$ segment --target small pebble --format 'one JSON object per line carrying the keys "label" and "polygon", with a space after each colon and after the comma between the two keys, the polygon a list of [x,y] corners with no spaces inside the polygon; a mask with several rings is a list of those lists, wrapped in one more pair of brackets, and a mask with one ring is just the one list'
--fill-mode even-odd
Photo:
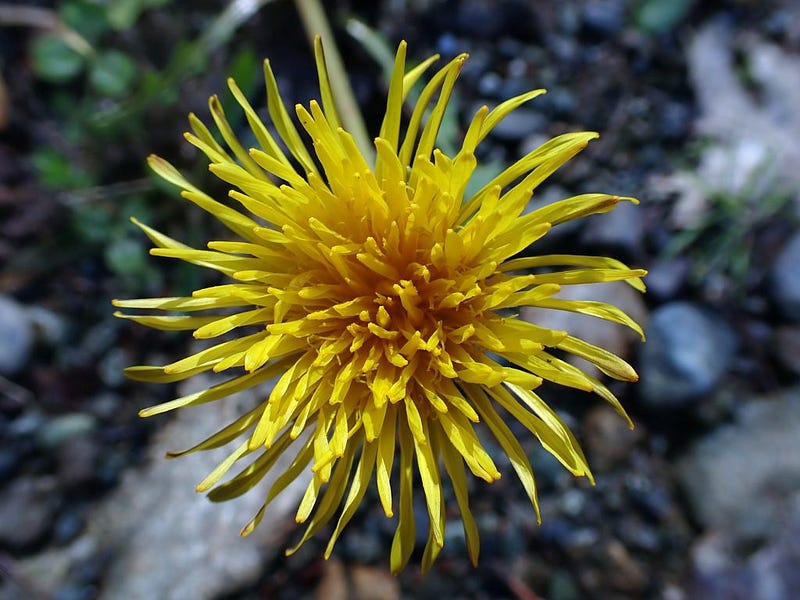
{"label": "small pebble", "polygon": [[800,375],[800,326],[795,325],[778,327],[775,331],[774,335],[775,341],[770,346],[783,366],[796,375]]}
{"label": "small pebble", "polygon": [[480,79],[478,85],[478,91],[483,96],[494,99],[498,98],[498,93],[500,90],[503,82],[502,78],[499,74],[490,71],[484,74]]}
{"label": "small pebble", "polygon": [[55,450],[74,439],[85,436],[94,430],[96,426],[96,421],[94,417],[87,413],[69,413],[54,418],[46,422],[37,432],[37,440],[42,446],[51,450]]}
{"label": "small pebble", "polygon": [[45,343],[51,346],[55,346],[59,344],[64,343],[67,332],[67,325],[64,318],[53,311],[40,306],[33,306],[28,309],[28,316],[34,328],[37,339],[41,339]]}
{"label": "small pebble", "polygon": [[661,301],[675,299],[685,284],[691,265],[689,259],[681,257],[673,259],[657,261],[648,265],[648,274],[646,280],[648,296]]}
{"label": "small pebble", "polygon": [[39,412],[30,411],[22,415],[11,421],[7,428],[8,435],[12,438],[30,438],[35,436],[41,429],[45,422],[45,417]]}
{"label": "small pebble", "polygon": [[21,458],[15,450],[10,447],[0,447],[0,481],[6,481],[15,473],[18,468]]}
{"label": "small pebble", "polygon": [[121,348],[112,348],[100,359],[97,368],[100,379],[108,388],[116,388],[123,384],[126,380],[123,370],[133,362],[127,351]]}
{"label": "small pebble", "polygon": [[55,522],[53,532],[54,542],[58,545],[63,545],[68,543],[75,539],[84,529],[84,522],[80,515],[72,510],[66,510],[59,515]]}
{"label": "small pebble", "polygon": [[584,25],[589,31],[606,36],[612,36],[618,34],[624,25],[624,7],[622,3],[614,0],[592,0],[584,5],[582,17]]}
{"label": "small pebble", "polygon": [[98,479],[98,471],[97,466],[101,452],[96,442],[90,437],[80,437],[68,441],[60,446],[57,457],[59,481],[67,488],[74,489],[83,489]]}
{"label": "small pebble", "polygon": [[587,457],[591,465],[597,469],[605,471],[625,461],[633,448],[642,435],[641,427],[631,430],[625,420],[611,407],[604,405],[598,405],[589,412],[585,419],[583,427]]}
{"label": "small pebble", "polygon": [[51,478],[40,478],[20,477],[8,484],[0,495],[0,545],[15,550],[22,550],[38,542],[48,534],[53,526],[58,499],[55,490],[55,480]]}
{"label": "small pebble", "polygon": [[645,234],[645,230],[640,207],[628,202],[622,202],[610,213],[599,215],[593,215],[586,220],[583,236],[583,242],[589,246],[611,251],[613,256],[618,256],[624,259],[634,259],[642,255],[642,246]]}
{"label": "small pebble", "polygon": [[678,461],[677,470],[696,520],[702,527],[724,531],[737,546],[760,541],[782,527],[788,500],[800,497],[800,388],[794,388],[771,397],[749,397],[744,392],[738,397],[739,413],[737,422],[719,428],[695,442],[685,456]]}
{"label": "small pebble", "polygon": [[800,233],[798,233],[785,245],[772,266],[771,273],[771,288],[774,300],[785,317],[794,321],[800,321]]}
{"label": "small pebble", "polygon": [[499,140],[509,142],[519,142],[524,138],[532,134],[542,132],[545,128],[547,124],[546,118],[540,113],[531,109],[520,108],[511,112],[492,129],[491,135]]}
{"label": "small pebble", "polygon": [[0,375],[9,376],[16,374],[25,367],[28,363],[33,345],[33,329],[26,310],[23,306],[7,296],[0,296],[0,342]]}
{"label": "small pebble", "polygon": [[666,409],[684,405],[712,391],[730,366],[736,345],[736,338],[732,330],[722,319],[699,306],[688,302],[674,302],[662,306],[652,313],[645,331],[648,341],[640,347],[639,371],[641,378],[639,390],[643,400],[652,407]]}

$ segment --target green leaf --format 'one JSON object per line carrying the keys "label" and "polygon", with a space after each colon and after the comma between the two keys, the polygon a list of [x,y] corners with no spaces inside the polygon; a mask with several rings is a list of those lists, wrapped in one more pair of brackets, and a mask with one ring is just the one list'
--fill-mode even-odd
{"label": "green leaf", "polygon": [[257,89],[258,85],[263,84],[261,73],[261,61],[254,51],[252,47],[248,45],[239,50],[234,57],[228,70],[229,75],[235,80],[238,86],[247,97]]}
{"label": "green leaf", "polygon": [[116,0],[109,3],[106,10],[106,15],[109,23],[115,30],[124,30],[130,28],[136,21],[144,8],[142,0]]}
{"label": "green leaf", "polygon": [[350,18],[347,23],[347,30],[350,35],[358,41],[366,52],[380,65],[386,85],[390,83],[394,65],[395,55],[395,48],[383,34],[376,29],[372,29],[366,23],[354,18]]}
{"label": "green leaf", "polygon": [[124,30],[133,26],[140,16],[143,11],[149,8],[155,7],[167,4],[170,0],[107,0],[106,17],[110,25],[117,30]]}
{"label": "green leaf", "polygon": [[93,89],[99,93],[114,97],[122,97],[130,91],[136,76],[136,67],[132,59],[124,53],[115,50],[111,50],[98,55],[92,63],[89,74],[89,81]]}
{"label": "green leaf", "polygon": [[108,32],[109,26],[106,16],[106,9],[98,3],[85,0],[73,0],[63,4],[58,11],[64,23],[76,31],[92,45],[96,44],[104,33]]}
{"label": "green leaf", "polygon": [[82,71],[84,64],[84,58],[74,50],[67,45],[59,35],[52,33],[45,33],[34,39],[31,49],[31,54],[33,70],[40,78],[53,83],[64,83],[74,78]]}
{"label": "green leaf", "polygon": [[167,69],[168,75],[176,74],[182,78],[189,77],[201,72],[205,69],[209,57],[206,49],[200,45],[188,40],[181,40],[173,52],[170,62]]}
{"label": "green leaf", "polygon": [[63,190],[80,188],[91,184],[91,179],[87,173],[76,168],[71,164],[66,156],[51,148],[44,148],[34,152],[30,158],[36,172],[38,181],[44,188]]}
{"label": "green leaf", "polygon": [[108,211],[93,205],[89,204],[77,208],[74,214],[73,225],[78,238],[83,242],[90,243],[105,243],[109,238],[111,234],[113,222],[112,218]]}
{"label": "green leaf", "polygon": [[141,242],[128,238],[115,239],[106,247],[104,256],[107,267],[116,274],[125,276],[143,271],[147,265],[146,258],[147,254]]}

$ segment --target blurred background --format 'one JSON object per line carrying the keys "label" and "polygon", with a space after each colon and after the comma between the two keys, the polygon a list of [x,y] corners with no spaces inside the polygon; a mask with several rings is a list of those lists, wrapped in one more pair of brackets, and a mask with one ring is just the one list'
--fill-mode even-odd
{"label": "blurred background", "polygon": [[[354,0],[325,3],[369,129],[375,134],[385,105],[386,67],[399,39],[409,41],[409,61],[470,52],[440,139],[443,150],[457,143],[475,109],[540,86],[550,92],[509,115],[481,146],[479,179],[489,177],[552,135],[589,128],[602,136],[537,192],[536,203],[592,191],[637,196],[642,203],[555,229],[546,250],[606,254],[650,270],[645,297],[615,284],[570,289],[573,297],[613,301],[646,325],[648,343],[641,345],[621,328],[587,319],[529,312],[524,317],[573,332],[625,356],[640,371],[640,384],[614,388],[638,425],[633,432],[600,399],[547,386],[540,392],[576,431],[596,475],[597,486],[573,478],[523,432],[519,432],[536,472],[544,523],[540,526],[507,464],[503,479],[490,486],[473,481],[472,502],[483,540],[480,567],[469,567],[459,522],[452,522],[441,558],[424,578],[414,563],[397,579],[388,572],[388,553],[395,522],[385,519],[372,490],[328,562],[321,561],[324,535],[287,560],[282,551],[296,536],[293,519],[297,490],[288,490],[253,535],[242,541],[238,531],[262,502],[263,488],[226,505],[213,505],[193,489],[221,457],[214,453],[165,462],[164,452],[188,447],[237,414],[238,399],[142,421],[137,410],[205,385],[151,386],[126,382],[121,369],[132,364],[164,364],[190,351],[188,336],[151,331],[113,318],[110,298],[181,295],[217,281],[198,268],[147,256],[148,242],[128,220],[131,215],[188,244],[201,245],[221,233],[217,225],[148,172],[144,158],[151,152],[165,157],[219,198],[226,193],[182,136],[189,111],[209,122],[207,98],[218,92],[234,126],[246,127],[224,83],[231,74],[257,108],[265,103],[261,60],[270,57],[287,104],[318,97],[313,61],[294,3],[289,0],[120,0],[0,1],[0,598],[80,600],[95,598],[494,598],[558,600],[622,598],[790,600],[800,593],[800,114],[800,3],[793,0]],[[427,527],[424,504],[417,505],[420,552]]]}

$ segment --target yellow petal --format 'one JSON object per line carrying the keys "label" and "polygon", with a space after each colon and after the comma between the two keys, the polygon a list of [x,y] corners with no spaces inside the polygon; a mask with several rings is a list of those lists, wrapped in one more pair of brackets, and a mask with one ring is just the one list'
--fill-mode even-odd
{"label": "yellow petal", "polygon": [[533,472],[529,461],[525,452],[516,438],[500,416],[496,412],[483,391],[476,386],[470,385],[468,389],[473,400],[484,421],[507,455],[534,508],[537,518],[537,522],[541,523],[541,517]]}
{"label": "yellow petal", "polygon": [[469,507],[468,488],[462,459],[449,444],[440,442],[439,446],[443,457],[446,470],[450,478],[458,507],[461,514],[468,552],[472,565],[477,568],[479,555],[479,537],[477,525]]}
{"label": "yellow petal", "polygon": [[292,547],[286,550],[286,555],[291,556],[312,536],[328,523],[341,502],[347,483],[350,478],[350,473],[357,448],[355,444],[351,444],[346,450],[344,455],[335,465],[332,476],[318,506],[308,522],[307,528],[299,542]]}
{"label": "yellow petal", "polygon": [[378,441],[378,450],[376,470],[376,479],[379,496],[385,515],[389,518],[393,517],[391,484],[390,480],[396,449],[396,435],[395,431],[396,417],[395,405],[388,405],[387,412]]}
{"label": "yellow petal", "polygon": [[262,452],[259,457],[230,480],[212,489],[206,496],[213,502],[219,502],[232,499],[239,496],[251,489],[265,476],[292,441],[287,432],[276,441],[272,447]]}
{"label": "yellow petal", "polygon": [[397,574],[408,562],[414,549],[415,541],[415,523],[413,507],[413,461],[414,445],[413,438],[405,420],[401,418],[398,422],[398,436],[400,447],[400,468],[399,472],[400,484],[399,514],[398,523],[393,539],[390,552],[390,569],[393,574]]}
{"label": "yellow petal", "polygon": [[625,361],[612,353],[594,345],[572,336],[569,336],[559,343],[558,347],[564,350],[591,362],[596,366],[604,373],[616,379],[627,381],[638,381],[638,376],[633,368]]}
{"label": "yellow petal", "polygon": [[344,504],[342,512],[324,553],[324,557],[328,559],[332,553],[335,543],[343,529],[352,518],[366,493],[375,463],[378,446],[377,442],[364,444],[358,464],[354,473],[351,486]]}
{"label": "yellow petal", "polygon": [[418,468],[426,500],[430,524],[430,531],[436,544],[440,547],[444,544],[444,521],[441,515],[442,493],[437,457],[433,453],[431,444],[427,441],[428,435],[427,421],[422,421],[425,442],[414,437],[413,439]]}

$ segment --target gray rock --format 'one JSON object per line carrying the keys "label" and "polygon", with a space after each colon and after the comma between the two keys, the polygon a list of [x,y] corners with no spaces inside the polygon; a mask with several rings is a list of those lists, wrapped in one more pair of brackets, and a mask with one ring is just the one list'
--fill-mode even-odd
{"label": "gray rock", "polygon": [[691,265],[688,259],[682,257],[678,257],[674,259],[658,261],[652,263],[648,265],[648,274],[646,279],[648,296],[663,301],[675,298],[686,281]]}
{"label": "gray rock", "polygon": [[542,108],[546,108],[550,117],[564,118],[572,114],[577,107],[579,102],[575,94],[566,87],[561,87],[551,90],[542,100]]}
{"label": "gray rock", "polygon": [[37,440],[42,446],[51,450],[57,449],[66,443],[74,439],[85,436],[93,431],[96,425],[96,420],[92,415],[85,413],[67,413],[54,418],[44,423],[37,433]]}
{"label": "gray rock", "polygon": [[436,40],[436,51],[445,56],[454,56],[461,50],[461,43],[456,36],[449,32],[445,32]]}
{"label": "gray rock", "polygon": [[99,573],[101,567],[94,542],[87,536],[82,536],[66,546],[45,549],[43,552],[23,557],[13,563],[14,570],[11,577],[0,581],[0,598],[11,600],[25,600],[36,598],[60,600],[64,588],[76,587],[84,591],[82,598],[97,598],[96,591],[84,582],[79,581],[81,573],[75,571],[87,571],[86,566],[94,562],[94,574]]}
{"label": "gray rock", "polygon": [[32,306],[27,309],[28,316],[35,330],[37,339],[52,347],[64,342],[67,332],[67,325],[64,319],[59,315],[53,311],[41,306]]}
{"label": "gray rock", "polygon": [[784,316],[795,321],[800,321],[800,233],[796,233],[789,241],[781,251],[773,265],[770,273],[772,286],[771,286],[773,298]]}
{"label": "gray rock", "polygon": [[21,439],[35,437],[45,424],[46,420],[43,414],[35,409],[32,410],[19,416],[9,423],[6,429],[9,436],[13,438]]}
{"label": "gray rock", "polygon": [[62,444],[58,449],[57,458],[58,468],[57,468],[59,480],[64,487],[71,489],[76,489],[89,485],[97,479],[99,475],[97,467],[99,459],[103,452],[99,442],[91,437],[78,437]]}
{"label": "gray rock", "polygon": [[779,360],[784,367],[796,375],[800,375],[800,326],[783,326],[776,329],[774,335],[774,342],[770,345]]}
{"label": "gray rock", "polygon": [[610,36],[618,34],[624,25],[624,8],[622,3],[612,0],[593,0],[585,4],[582,17],[584,25],[590,30],[597,33]]}
{"label": "gray rock", "polygon": [[54,541],[60,546],[75,540],[82,531],[85,525],[84,521],[80,515],[76,510],[67,509],[60,514],[55,523],[53,530]]}
{"label": "gray rock", "polygon": [[679,476],[691,505],[695,519],[704,527],[726,532],[736,545],[760,540],[776,530],[785,514],[786,499],[800,493],[800,389],[795,388],[773,398],[751,400],[744,403],[737,422],[721,428],[702,439],[679,461]]}
{"label": "gray rock", "polygon": [[546,128],[547,120],[544,115],[535,110],[521,107],[509,114],[492,129],[491,135],[496,139],[512,142],[518,142],[530,135],[534,133],[540,133]]}
{"label": "gray rock", "polygon": [[14,300],[4,296],[0,296],[0,345],[0,375],[10,376],[22,370],[28,363],[34,339],[33,330],[25,308]]}
{"label": "gray rock", "polygon": [[601,215],[594,215],[587,220],[583,236],[584,243],[595,246],[618,249],[625,252],[626,256],[636,256],[640,254],[644,234],[643,213],[637,206],[629,202],[621,202],[612,212]]}
{"label": "gray rock", "polygon": [[502,77],[495,72],[489,71],[480,77],[478,84],[478,90],[480,94],[489,98],[496,98],[502,85]]}
{"label": "gray rock", "polygon": [[555,600],[578,600],[583,597],[582,593],[576,580],[574,575],[565,569],[561,569],[554,572],[549,581],[546,597]]}
{"label": "gray rock", "polygon": [[354,528],[343,535],[340,542],[342,547],[341,552],[351,561],[358,564],[372,564],[379,563],[383,559],[385,554],[384,541],[376,531],[362,531]]}
{"label": "gray rock", "polygon": [[628,424],[608,405],[598,405],[590,410],[584,419],[583,428],[583,436],[590,465],[599,472],[606,471],[629,458],[631,451],[642,435],[641,429],[629,429]]}
{"label": "gray rock", "polygon": [[690,128],[693,121],[689,105],[683,102],[670,101],[661,107],[659,114],[658,130],[662,137],[669,140],[676,140],[684,138],[690,131]]}
{"label": "gray rock", "polygon": [[795,597],[800,585],[800,571],[797,567],[800,561],[800,495],[788,506],[782,524],[759,549],[744,560],[736,554],[732,540],[723,532],[717,532],[702,537],[692,550],[693,574],[686,592],[690,598],[724,598],[734,600],[786,600]]}
{"label": "gray rock", "polygon": [[680,406],[713,390],[731,364],[734,354],[736,339],[732,330],[724,321],[701,307],[687,302],[674,302],[662,306],[652,313],[646,330],[647,342],[641,347],[639,364],[641,380],[639,389],[644,401],[654,407],[669,408]]}
{"label": "gray rock", "polygon": [[18,464],[21,459],[18,452],[13,447],[0,447],[0,480],[6,480],[15,472],[18,467]]}
{"label": "gray rock", "polygon": [[[288,465],[293,455],[281,457],[271,472],[258,487],[237,499],[219,504],[212,503],[203,495],[195,492],[194,487],[233,450],[229,447],[195,454],[175,460],[164,460],[164,451],[190,447],[238,416],[252,404],[255,394],[243,394],[244,398],[232,398],[211,405],[181,410],[154,439],[149,463],[138,471],[126,473],[120,486],[95,514],[87,517],[90,532],[101,550],[114,557],[103,579],[102,597],[134,599],[203,599],[214,598],[254,582],[262,573],[263,565],[283,549],[284,539],[293,524],[292,516],[304,491],[307,480],[304,474],[272,503],[259,527],[247,538],[240,538],[239,530],[260,507],[269,485]],[[182,393],[189,393],[210,383],[206,378],[196,378],[194,389],[183,388]]]}
{"label": "gray rock", "polygon": [[118,412],[127,402],[120,396],[113,392],[104,389],[89,401],[87,409],[91,414],[100,419],[105,420],[112,420]]}
{"label": "gray rock", "polygon": [[98,361],[97,370],[100,378],[109,388],[116,388],[126,381],[124,374],[124,368],[133,362],[129,353],[124,348],[112,348]]}
{"label": "gray rock", "polygon": [[51,478],[39,478],[19,477],[9,484],[0,495],[0,545],[16,550],[28,547],[42,539],[51,529],[54,521],[57,499],[54,493],[55,481]]}
{"label": "gray rock", "polygon": [[[728,170],[726,180],[720,181],[722,190],[731,189],[735,183],[745,181],[750,189],[755,182],[752,177],[778,178],[794,186],[800,181],[800,147],[797,142],[800,125],[800,76],[795,56],[778,45],[753,36],[742,49],[745,55],[743,59],[752,77],[750,87],[742,81],[732,45],[734,39],[728,23],[721,18],[709,22],[696,32],[686,49],[690,77],[700,111],[700,118],[697,122],[697,132],[719,141],[722,147],[732,149],[743,144],[763,150],[764,162],[754,164],[748,173],[741,170]],[[706,181],[707,189],[713,189],[712,184]],[[755,93],[751,89],[753,82],[756,88]]]}
{"label": "gray rock", "polygon": [[453,23],[460,33],[482,39],[491,39],[501,34],[505,26],[506,17],[502,2],[497,2],[490,4],[486,3],[481,0],[465,0],[458,5],[458,9],[453,16]]}
{"label": "gray rock", "polygon": [[575,38],[571,36],[561,35],[550,35],[546,40],[547,47],[553,54],[560,65],[570,66],[575,64],[580,57],[581,47]]}

